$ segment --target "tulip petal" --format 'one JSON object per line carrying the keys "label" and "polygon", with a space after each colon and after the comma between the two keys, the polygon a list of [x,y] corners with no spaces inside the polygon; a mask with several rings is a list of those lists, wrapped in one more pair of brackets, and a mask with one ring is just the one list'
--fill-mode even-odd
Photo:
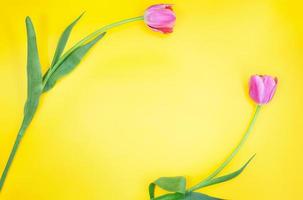
{"label": "tulip petal", "polygon": [[145,16],[145,20],[148,25],[154,27],[173,27],[174,25],[175,19],[176,19],[175,15],[172,11],[168,10],[160,10],[156,12],[146,12]]}
{"label": "tulip petal", "polygon": [[155,28],[150,26],[150,28],[154,31],[164,33],[164,34],[171,33],[173,32],[173,28]]}
{"label": "tulip petal", "polygon": [[251,77],[250,82],[250,95],[251,97],[256,103],[261,104],[263,103],[264,97],[264,86],[262,78],[259,76],[255,75]]}
{"label": "tulip petal", "polygon": [[172,10],[172,4],[156,4],[158,5],[153,5],[147,8],[147,10],[155,10],[168,9]]}
{"label": "tulip petal", "polygon": [[277,81],[276,77],[274,80],[271,76],[263,76],[262,79],[263,79],[263,83],[265,88],[264,95],[264,103],[268,103],[272,98],[275,92],[277,85]]}

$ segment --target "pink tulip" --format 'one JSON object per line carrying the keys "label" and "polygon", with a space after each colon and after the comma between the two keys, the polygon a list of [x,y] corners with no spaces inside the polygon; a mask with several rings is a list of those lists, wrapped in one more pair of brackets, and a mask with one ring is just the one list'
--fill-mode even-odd
{"label": "pink tulip", "polygon": [[258,104],[261,105],[269,103],[273,97],[275,93],[278,81],[279,80],[275,77],[264,75],[265,76],[257,75],[253,75],[250,79],[250,89],[249,93],[251,98]]}
{"label": "pink tulip", "polygon": [[166,34],[167,33],[172,33],[174,25],[175,25],[176,17],[171,4],[159,4],[151,6],[145,11],[144,17],[145,22],[152,30]]}

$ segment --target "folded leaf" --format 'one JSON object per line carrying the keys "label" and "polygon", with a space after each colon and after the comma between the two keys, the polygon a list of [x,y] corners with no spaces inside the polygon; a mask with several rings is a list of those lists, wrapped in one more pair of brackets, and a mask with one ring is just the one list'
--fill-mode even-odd
{"label": "folded leaf", "polygon": [[195,186],[195,190],[197,190],[201,188],[216,184],[224,182],[232,179],[236,177],[242,173],[242,172],[247,166],[255,156],[254,154],[240,169],[234,172],[227,175],[212,179],[201,183],[201,184],[196,187]]}
{"label": "folded leaf", "polygon": [[92,47],[94,45],[106,34],[104,33],[100,35],[93,40],[86,44],[79,47],[69,54],[69,55],[58,67],[50,76],[50,77],[47,81],[44,87],[44,92],[50,90],[55,84],[58,80],[69,73],[80,63],[82,59],[86,54]]}
{"label": "folded leaf", "polygon": [[150,198],[153,199],[154,197],[154,193],[156,185],[161,188],[165,190],[170,192],[174,192],[182,194],[185,194],[186,190],[186,181],[185,177],[177,176],[179,177],[162,177],[150,184],[149,188]]}
{"label": "folded leaf", "polygon": [[81,14],[81,15],[68,26],[61,35],[52,61],[51,67],[55,65],[55,64],[58,60],[63,52],[69,37],[71,32],[73,28],[83,15],[84,13]]}

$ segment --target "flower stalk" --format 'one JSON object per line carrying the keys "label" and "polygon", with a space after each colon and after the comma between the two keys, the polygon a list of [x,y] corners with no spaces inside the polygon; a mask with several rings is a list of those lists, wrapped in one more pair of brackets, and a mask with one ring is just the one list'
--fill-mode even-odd
{"label": "flower stalk", "polygon": [[253,129],[259,113],[261,109],[261,106],[257,104],[255,112],[251,120],[247,130],[243,136],[241,140],[236,147],[224,162],[211,174],[205,179],[196,185],[190,188],[189,191],[194,191],[203,187],[211,180],[217,176],[232,160],[242,147],[248,138]]}
{"label": "flower stalk", "polygon": [[62,56],[54,66],[49,69],[49,70],[44,77],[43,80],[42,88],[44,89],[47,82],[50,77],[53,73],[68,56],[79,47],[83,45],[91,40],[95,38],[99,35],[106,32],[107,31],[118,26],[129,23],[137,21],[141,21],[145,19],[144,18],[143,16],[139,16],[137,17],[131,18],[119,21],[105,26],[101,28],[90,34],[81,40],[77,43],[64,54]]}
{"label": "flower stalk", "polygon": [[13,160],[15,156],[18,149],[20,143],[23,136],[23,134],[24,133],[20,132],[19,133],[17,136],[13,147],[8,160],[5,167],[0,180],[0,193],[3,186],[7,176],[7,174],[9,170]]}

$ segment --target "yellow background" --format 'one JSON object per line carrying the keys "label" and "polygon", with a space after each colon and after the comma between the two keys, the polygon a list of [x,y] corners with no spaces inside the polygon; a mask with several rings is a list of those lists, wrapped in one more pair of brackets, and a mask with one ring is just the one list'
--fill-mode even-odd
{"label": "yellow background", "polygon": [[[253,113],[254,105],[247,94],[249,76],[256,73],[276,75],[279,79],[279,86],[273,101],[262,110],[252,135],[240,153],[224,172],[229,172],[239,168],[254,152],[258,154],[249,167],[235,180],[200,190],[208,194],[234,200],[302,199],[303,96],[302,90],[303,82],[303,5],[300,1],[232,0],[227,1],[211,0],[173,0],[178,19],[174,33],[166,36],[150,31],[141,21],[114,29],[94,48],[74,72],[59,82],[53,90],[43,96],[37,113],[23,140],[0,197],[1,200],[97,199],[116,200],[148,200],[148,183],[161,176],[186,175],[190,187],[215,169],[239,141]],[[0,37],[0,169],[3,169],[21,122],[26,94],[26,36],[24,20],[26,15],[31,16],[36,29],[41,60],[44,73],[49,65],[58,39],[63,29],[84,10],[85,15],[73,31],[69,46],[101,26],[121,19],[141,15],[146,7],[159,1],[137,0],[85,1],[39,0],[1,2]]]}

